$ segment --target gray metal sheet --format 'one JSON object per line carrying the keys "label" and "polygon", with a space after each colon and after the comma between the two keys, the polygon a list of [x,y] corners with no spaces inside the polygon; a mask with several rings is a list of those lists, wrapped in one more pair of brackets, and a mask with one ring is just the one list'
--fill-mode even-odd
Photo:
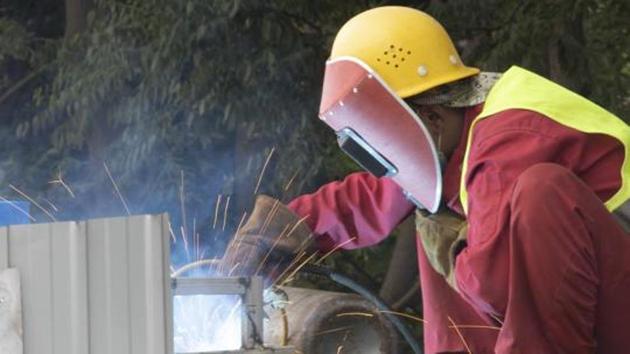
{"label": "gray metal sheet", "polygon": [[88,257],[90,264],[88,271],[89,307],[90,315],[90,332],[98,335],[91,336],[90,347],[90,354],[130,354],[130,318],[129,289],[130,285],[129,272],[127,238],[125,220],[118,218],[89,221],[87,226],[88,248]]}
{"label": "gray metal sheet", "polygon": [[5,228],[1,228],[0,231],[0,270],[4,269],[8,267],[8,230]]}
{"label": "gray metal sheet", "polygon": [[24,328],[25,354],[172,354],[172,323],[170,285],[168,266],[169,253],[167,217],[163,215],[89,220],[85,222],[69,222],[13,226],[0,228],[0,268],[17,267],[21,272]]}
{"label": "gray metal sheet", "polygon": [[50,238],[51,273],[52,307],[52,316],[51,320],[53,344],[52,353],[88,353],[88,329],[87,264],[86,239],[84,235],[84,224],[72,223],[53,224],[49,226]]}
{"label": "gray metal sheet", "polygon": [[39,225],[9,227],[9,239],[10,267],[18,267],[21,277],[22,297],[24,353],[29,354],[40,353],[44,354],[53,353],[53,332],[52,328],[53,318],[53,311],[52,304],[53,294],[51,274],[51,245],[48,225],[41,224]]}
{"label": "gray metal sheet", "polygon": [[165,307],[164,287],[170,287],[170,282],[165,282],[162,255],[162,244],[154,241],[154,235],[160,235],[162,225],[159,219],[135,218],[127,219],[127,232],[134,237],[128,237],[128,249],[132,253],[128,253],[129,279],[145,286],[129,286],[130,314],[130,331],[133,335],[130,345],[131,353],[163,353],[167,350],[164,338],[164,330],[166,323],[164,314]]}

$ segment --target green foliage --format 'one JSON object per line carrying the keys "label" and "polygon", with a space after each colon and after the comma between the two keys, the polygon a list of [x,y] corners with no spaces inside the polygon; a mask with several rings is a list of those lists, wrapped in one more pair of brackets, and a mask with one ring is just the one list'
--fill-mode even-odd
{"label": "green foliage", "polygon": [[[32,54],[32,49],[30,45],[31,37],[27,30],[16,21],[2,18],[4,19],[0,19],[0,33],[2,33],[3,41],[0,42],[0,61],[4,61],[6,57],[12,57],[18,60],[22,60],[26,61],[29,60]],[[14,41],[8,41],[9,37]]]}
{"label": "green foliage", "polygon": [[467,61],[489,71],[503,71],[515,64],[529,68],[569,87],[591,99],[625,119],[630,121],[630,77],[628,70],[630,63],[630,21],[630,2],[610,0],[550,1],[515,0],[504,1],[492,0],[476,0],[472,1],[433,1],[428,11],[436,16],[464,49],[464,56]]}
{"label": "green foliage", "polygon": [[[316,118],[323,65],[331,38],[340,24],[358,10],[356,5],[339,5],[332,1],[317,3],[303,2],[298,6],[289,1],[259,2],[190,0],[185,1],[145,0],[116,1],[102,0],[95,2],[85,31],[75,37],[56,40],[57,50],[49,59],[41,84],[32,86],[32,103],[18,102],[29,109],[13,120],[14,135],[7,155],[2,186],[12,182],[40,199],[48,199],[61,208],[60,219],[118,214],[124,212],[101,163],[107,163],[134,213],[168,210],[177,221],[181,216],[179,191],[183,173],[185,184],[184,196],[190,229],[194,218],[198,229],[208,236],[208,226],[213,224],[216,194],[233,195],[228,229],[235,227],[242,210],[248,206],[261,169],[272,147],[275,153],[264,175],[259,191],[288,198],[304,190],[311,190],[332,176],[343,176],[348,170],[335,162],[340,154],[335,146],[334,137]],[[59,183],[47,183],[58,178],[59,173],[78,197],[74,199]],[[26,60],[19,46],[9,46],[13,60]],[[21,31],[23,48],[32,50],[27,31]],[[297,176],[287,192],[284,187],[293,176]],[[314,17],[322,9],[331,9]],[[336,16],[323,16],[327,12]]]}

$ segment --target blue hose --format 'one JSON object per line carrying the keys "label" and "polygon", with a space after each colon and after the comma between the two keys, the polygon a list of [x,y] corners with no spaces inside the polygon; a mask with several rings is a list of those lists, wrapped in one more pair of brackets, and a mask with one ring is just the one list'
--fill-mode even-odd
{"label": "blue hose", "polygon": [[307,273],[324,276],[337,283],[355,292],[375,305],[388,319],[396,328],[411,348],[415,354],[422,354],[423,352],[418,343],[415,339],[406,325],[397,317],[388,312],[390,309],[380,298],[364,287],[355,281],[341,274],[324,267],[312,265],[307,265],[301,270]]}

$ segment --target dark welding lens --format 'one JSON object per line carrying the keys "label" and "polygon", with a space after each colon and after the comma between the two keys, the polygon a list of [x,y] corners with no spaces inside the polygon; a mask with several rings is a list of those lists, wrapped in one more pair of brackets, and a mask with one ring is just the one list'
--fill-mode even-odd
{"label": "dark welding lens", "polygon": [[349,128],[345,128],[338,132],[338,143],[341,149],[353,159],[358,164],[363,168],[377,177],[390,176],[395,175],[397,172],[396,168],[373,148],[355,132]]}

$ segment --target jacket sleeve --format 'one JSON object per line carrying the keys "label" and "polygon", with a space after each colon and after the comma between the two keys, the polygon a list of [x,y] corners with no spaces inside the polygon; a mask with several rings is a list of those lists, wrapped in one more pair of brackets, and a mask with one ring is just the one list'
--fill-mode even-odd
{"label": "jacket sleeve", "polygon": [[301,217],[306,217],[306,222],[316,235],[316,243],[319,249],[326,251],[340,245],[344,249],[353,249],[365,247],[376,244],[385,238],[415,207],[405,198],[400,187],[389,178],[378,178],[366,172],[358,172],[347,176],[343,181],[326,184],[314,193],[301,196],[287,204],[290,209]]}

